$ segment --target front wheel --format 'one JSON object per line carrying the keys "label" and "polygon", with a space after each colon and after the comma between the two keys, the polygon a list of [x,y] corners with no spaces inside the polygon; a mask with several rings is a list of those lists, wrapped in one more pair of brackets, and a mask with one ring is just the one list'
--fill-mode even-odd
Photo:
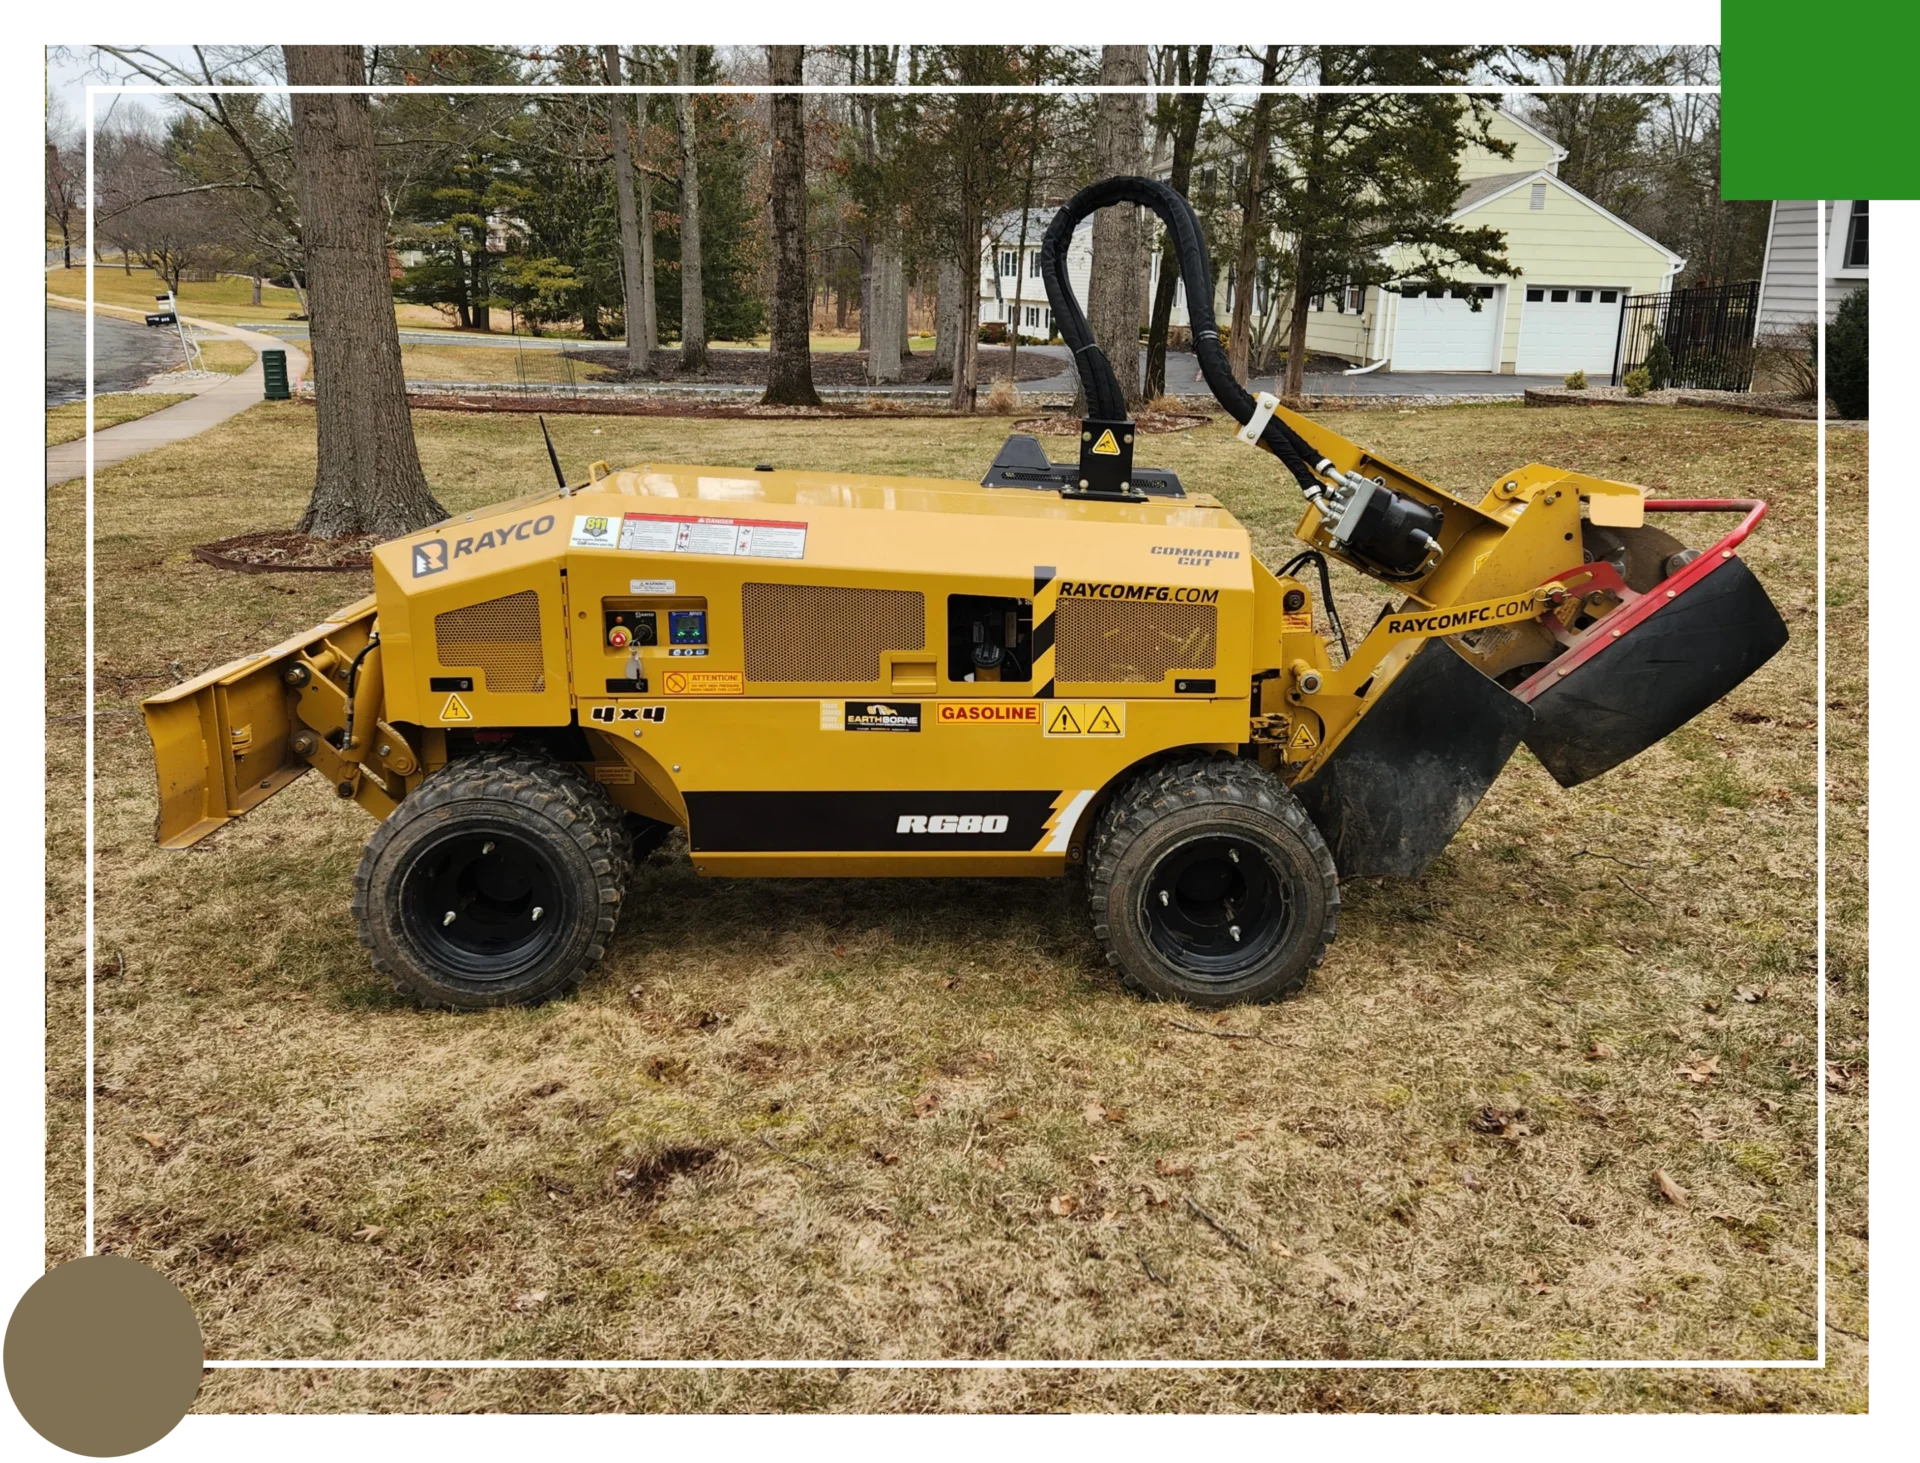
{"label": "front wheel", "polygon": [[535,757],[507,754],[461,759],[429,775],[374,832],[355,876],[353,907],[361,939],[377,969],[423,1005],[466,1010],[538,1002],[568,990],[599,960],[616,923],[630,867],[629,841],[617,810],[602,789],[570,766]]}
{"label": "front wheel", "polygon": [[1334,936],[1339,899],[1338,874],[1322,836],[1280,780],[1255,763],[1216,756],[1170,763],[1146,773],[1118,795],[1103,814],[1088,860],[1088,892],[1095,933],[1126,986],[1142,993],[1212,1007],[1273,1000],[1301,986]]}

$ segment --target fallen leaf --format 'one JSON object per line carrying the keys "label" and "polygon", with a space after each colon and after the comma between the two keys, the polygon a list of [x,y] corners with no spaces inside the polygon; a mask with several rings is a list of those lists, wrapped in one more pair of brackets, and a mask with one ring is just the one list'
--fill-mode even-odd
{"label": "fallen leaf", "polygon": [[992,1155],[987,1155],[982,1158],[983,1165],[996,1172],[1004,1172],[1006,1167],[1004,1160]]}
{"label": "fallen leaf", "polygon": [[1585,1054],[1587,1059],[1591,1061],[1603,1061],[1612,1059],[1616,1054],[1615,1050],[1610,1046],[1595,1039]]}
{"label": "fallen leaf", "polygon": [[917,1096],[912,1104],[914,1117],[925,1118],[938,1109],[941,1100],[938,1092],[928,1091]]}
{"label": "fallen leaf", "polygon": [[1744,985],[1736,987],[1734,994],[1736,999],[1745,1003],[1758,1003],[1771,994],[1775,987],[1771,984],[1763,989]]}
{"label": "fallen leaf", "polygon": [[1110,1155],[1102,1154],[1091,1154],[1088,1161],[1095,1166],[1105,1166],[1111,1163],[1112,1160]]}
{"label": "fallen leaf", "polygon": [[1079,1207],[1079,1201],[1074,1195],[1056,1195],[1048,1201],[1048,1210],[1057,1217],[1066,1217],[1072,1215]]}
{"label": "fallen leaf", "polygon": [[383,1238],[386,1232],[385,1227],[376,1225],[368,1225],[353,1232],[352,1239],[371,1244]]}
{"label": "fallen leaf", "polygon": [[545,1290],[532,1290],[518,1294],[513,1301],[513,1309],[522,1312],[529,1312],[540,1308],[547,1301],[549,1292]]}
{"label": "fallen leaf", "polygon": [[1652,1177],[1661,1196],[1677,1207],[1684,1209],[1690,1206],[1690,1197],[1688,1191],[1682,1187],[1664,1170],[1655,1170]]}
{"label": "fallen leaf", "polygon": [[1479,1192],[1483,1190],[1484,1186],[1472,1169],[1462,1169],[1462,1183],[1470,1192]]}
{"label": "fallen leaf", "polygon": [[1235,1141],[1241,1142],[1254,1140],[1259,1136],[1257,1130],[1253,1129],[1245,1129],[1235,1134]]}
{"label": "fallen leaf", "polygon": [[1783,1105],[1780,1101],[1774,1099],[1762,1097],[1759,1100],[1765,1112],[1770,1116],[1780,1111]]}
{"label": "fallen leaf", "polygon": [[944,980],[942,983],[942,989],[947,990],[955,989],[960,983],[958,976]]}
{"label": "fallen leaf", "polygon": [[1524,1108],[1508,1109],[1488,1105],[1483,1107],[1468,1123],[1476,1131],[1516,1143],[1534,1131],[1534,1125],[1528,1121],[1528,1110]]}
{"label": "fallen leaf", "polygon": [[1269,1239],[1268,1246],[1271,1252],[1283,1259],[1294,1257],[1294,1251],[1287,1245],[1278,1239]]}
{"label": "fallen leaf", "polygon": [[1675,1074],[1683,1079],[1696,1085],[1706,1085],[1719,1071],[1719,1059],[1715,1056],[1695,1056],[1689,1060],[1689,1065],[1675,1070]]}
{"label": "fallen leaf", "polygon": [[1121,1123],[1125,1121],[1125,1114],[1120,1110],[1095,1102],[1086,1104],[1083,1108],[1083,1117],[1089,1124],[1114,1123]]}
{"label": "fallen leaf", "polygon": [[538,1084],[530,1089],[526,1095],[530,1098],[543,1098],[554,1094],[564,1089],[566,1085],[564,1081],[557,1079],[549,1079]]}
{"label": "fallen leaf", "polygon": [[896,1165],[900,1160],[900,1155],[896,1152],[889,1152],[878,1149],[873,1149],[871,1155],[873,1159],[884,1166]]}
{"label": "fallen leaf", "polygon": [[1193,1173],[1193,1165],[1174,1158],[1162,1158],[1156,1165],[1156,1172],[1163,1177],[1191,1177]]}
{"label": "fallen leaf", "polygon": [[136,1135],[138,1139],[146,1143],[153,1149],[157,1151],[165,1148],[167,1141],[163,1135],[153,1132],[141,1132]]}
{"label": "fallen leaf", "polygon": [[995,1121],[1009,1122],[1019,1119],[1023,1114],[1019,1107],[1010,1107],[999,1110],[991,1115]]}

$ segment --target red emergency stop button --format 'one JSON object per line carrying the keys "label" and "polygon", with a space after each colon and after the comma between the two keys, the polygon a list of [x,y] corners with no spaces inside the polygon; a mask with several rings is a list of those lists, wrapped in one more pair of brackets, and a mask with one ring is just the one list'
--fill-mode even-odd
{"label": "red emergency stop button", "polygon": [[613,649],[625,649],[631,642],[631,632],[626,626],[617,624],[608,629],[607,642]]}

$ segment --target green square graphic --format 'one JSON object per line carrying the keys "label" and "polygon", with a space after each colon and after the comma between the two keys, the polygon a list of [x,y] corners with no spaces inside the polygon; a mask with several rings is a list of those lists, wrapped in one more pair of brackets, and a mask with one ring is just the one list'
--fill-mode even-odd
{"label": "green square graphic", "polygon": [[1920,36],[1920,12],[1910,1],[1861,0],[1841,13],[1778,0],[1746,0],[1722,6],[1722,197],[1728,199],[1832,198],[1909,199],[1920,197],[1920,153],[1915,150],[1914,51]]}

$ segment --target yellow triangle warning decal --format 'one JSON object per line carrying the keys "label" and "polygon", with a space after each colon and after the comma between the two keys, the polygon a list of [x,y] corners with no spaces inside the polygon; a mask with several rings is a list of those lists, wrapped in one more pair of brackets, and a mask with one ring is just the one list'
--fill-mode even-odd
{"label": "yellow triangle warning decal", "polygon": [[1120,455],[1120,448],[1111,429],[1105,429],[1091,449],[1092,453],[1099,455]]}
{"label": "yellow triangle warning decal", "polygon": [[1290,740],[1290,746],[1295,749],[1311,750],[1317,746],[1317,738],[1309,727],[1303,722],[1297,726]]}
{"label": "yellow triangle warning decal", "polygon": [[449,695],[440,715],[440,721],[445,722],[467,722],[473,719],[472,714],[457,694]]}
{"label": "yellow triangle warning decal", "polygon": [[1086,729],[1088,735],[1122,735],[1122,729],[1114,717],[1111,708],[1105,705],[1099,705]]}
{"label": "yellow triangle warning decal", "polygon": [[1072,703],[1060,703],[1052,715],[1046,729],[1049,735],[1066,735],[1081,734],[1082,728],[1073,713]]}

